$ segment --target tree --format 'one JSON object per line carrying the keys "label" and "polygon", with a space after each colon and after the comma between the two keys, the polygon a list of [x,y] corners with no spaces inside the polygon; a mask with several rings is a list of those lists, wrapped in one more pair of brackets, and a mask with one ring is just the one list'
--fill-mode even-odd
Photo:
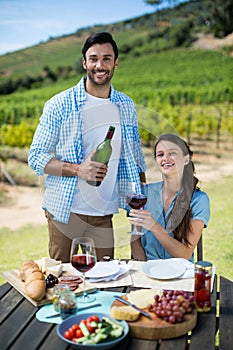
{"label": "tree", "polygon": [[[210,27],[213,32],[215,36],[222,37],[227,35],[233,32],[233,0],[191,0],[188,2],[199,2],[204,7],[208,10],[209,14]],[[181,2],[180,0],[144,0],[144,2],[150,5],[163,5],[169,4],[169,7],[173,7]]]}
{"label": "tree", "polygon": [[164,5],[162,4],[166,5],[169,4],[169,7],[172,7],[181,2],[181,0],[144,0],[144,2],[150,5]]}
{"label": "tree", "polygon": [[215,36],[222,37],[227,35],[233,32],[233,0],[216,0],[212,1],[208,0],[204,0],[204,2],[208,7],[210,11],[210,18],[211,22],[210,24]]}
{"label": "tree", "polygon": [[148,4],[153,5],[162,3],[164,1],[162,0],[143,0]]}

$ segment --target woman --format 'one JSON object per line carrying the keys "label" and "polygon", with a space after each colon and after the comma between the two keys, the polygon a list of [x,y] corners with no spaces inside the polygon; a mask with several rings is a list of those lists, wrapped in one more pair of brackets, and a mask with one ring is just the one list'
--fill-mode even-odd
{"label": "woman", "polygon": [[162,175],[163,181],[147,185],[148,195],[147,203],[144,210],[131,210],[129,215],[131,224],[135,223],[139,227],[143,227],[146,233],[136,239],[132,238],[131,245],[132,253],[134,259],[142,260],[176,258],[184,258],[193,262],[194,250],[201,236],[204,227],[207,227],[210,215],[210,210],[209,199],[206,193],[200,190],[197,186],[198,180],[194,175],[195,169],[192,160],[193,153],[190,149],[186,142],[176,135],[172,134],[164,134],[157,141],[154,148],[154,154],[157,165]]}

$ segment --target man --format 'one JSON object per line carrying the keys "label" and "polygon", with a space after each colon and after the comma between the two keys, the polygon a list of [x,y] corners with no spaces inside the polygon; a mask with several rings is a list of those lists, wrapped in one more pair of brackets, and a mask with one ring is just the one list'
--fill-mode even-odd
{"label": "man", "polygon": [[[112,215],[118,212],[118,207],[125,208],[124,194],[126,189],[127,181],[136,181],[139,187],[141,181],[145,182],[145,162],[141,149],[135,105],[128,96],[115,90],[111,84],[111,80],[115,69],[118,65],[118,48],[110,33],[103,32],[92,35],[86,40],[82,50],[83,57],[82,64],[87,73],[77,85],[53,97],[46,103],[29,152],[29,165],[40,176],[47,174],[43,205],[48,220],[49,236],[49,253],[52,258],[68,262],[72,237],[87,236],[93,238],[98,260],[107,255],[113,258],[114,254],[114,242],[112,224]],[[91,160],[97,145],[103,140],[110,125],[115,126],[115,131],[112,141],[113,152],[108,166]],[[93,187],[86,182],[98,179],[102,184],[98,187]]]}

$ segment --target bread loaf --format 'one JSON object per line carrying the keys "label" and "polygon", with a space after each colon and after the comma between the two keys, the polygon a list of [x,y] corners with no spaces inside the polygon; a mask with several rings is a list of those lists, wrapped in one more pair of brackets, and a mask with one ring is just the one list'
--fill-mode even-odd
{"label": "bread loaf", "polygon": [[41,280],[37,280],[29,281],[29,282],[25,284],[25,293],[31,298],[37,301],[38,301],[42,300],[45,295],[46,285],[45,279],[39,279]]}
{"label": "bread loaf", "polygon": [[23,264],[20,270],[20,279],[25,282],[24,289],[26,295],[35,300],[38,301],[42,300],[45,295],[46,291],[46,286],[45,277],[38,265],[33,260],[29,260],[29,261],[23,263]]}
{"label": "bread loaf", "polygon": [[37,264],[32,260],[28,260],[30,261],[27,261],[23,263],[21,268],[20,271],[20,279],[23,281],[25,281],[26,277],[26,271],[29,275],[30,274],[30,270],[34,269],[38,269],[36,270],[40,271],[38,264]]}
{"label": "bread loaf", "polygon": [[110,314],[112,315],[110,316],[118,320],[132,321],[136,321],[139,317],[140,316],[140,312],[130,306],[112,306]]}

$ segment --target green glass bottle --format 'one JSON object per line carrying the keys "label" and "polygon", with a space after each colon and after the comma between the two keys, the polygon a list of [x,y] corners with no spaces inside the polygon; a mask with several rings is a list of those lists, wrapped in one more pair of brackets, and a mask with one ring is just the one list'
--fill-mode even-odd
{"label": "green glass bottle", "polygon": [[[105,138],[96,148],[96,150],[92,158],[93,161],[99,162],[107,165],[108,163],[112,153],[112,150],[111,141],[116,127],[110,126],[107,133]],[[102,181],[87,181],[87,183],[93,186],[100,186],[101,182]]]}

